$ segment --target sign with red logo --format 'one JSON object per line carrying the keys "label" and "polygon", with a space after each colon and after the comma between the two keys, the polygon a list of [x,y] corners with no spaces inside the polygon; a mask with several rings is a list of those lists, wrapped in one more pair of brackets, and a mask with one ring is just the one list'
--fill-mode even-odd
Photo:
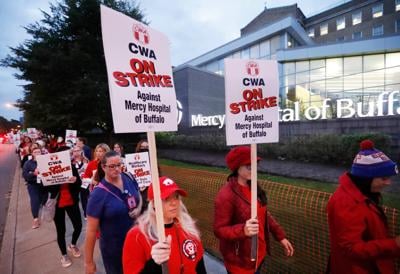
{"label": "sign with red logo", "polygon": [[76,144],[77,138],[77,130],[72,130],[68,129],[66,130],[65,141],[67,143]]}
{"label": "sign with red logo", "polygon": [[140,188],[148,187],[151,183],[151,175],[150,168],[149,153],[147,152],[140,152],[142,153],[138,153],[126,154],[125,157],[127,165],[127,171],[131,173],[133,175],[137,182]]}
{"label": "sign with red logo", "polygon": [[177,106],[170,59],[169,41],[164,34],[150,27],[123,14],[101,5],[101,19],[103,44],[106,62],[114,130],[117,133],[172,131],[177,131]]}
{"label": "sign with red logo", "polygon": [[133,27],[134,38],[140,43],[145,45],[149,43],[149,36],[148,32],[142,25],[138,24],[134,24]]}
{"label": "sign with red logo", "polygon": [[257,62],[253,61],[249,61],[246,65],[246,70],[248,75],[253,76],[257,76],[259,73],[259,67]]}
{"label": "sign with red logo", "polygon": [[278,71],[277,62],[272,60],[253,60],[231,59],[225,59],[225,82],[226,132],[227,145],[236,145],[279,142],[279,137],[278,77]]}
{"label": "sign with red logo", "polygon": [[54,185],[68,183],[72,182],[68,180],[73,176],[72,171],[70,154],[69,150],[50,154],[38,155],[36,159],[37,159],[37,167],[39,171],[39,175],[42,181],[43,185],[47,186],[50,185]]}

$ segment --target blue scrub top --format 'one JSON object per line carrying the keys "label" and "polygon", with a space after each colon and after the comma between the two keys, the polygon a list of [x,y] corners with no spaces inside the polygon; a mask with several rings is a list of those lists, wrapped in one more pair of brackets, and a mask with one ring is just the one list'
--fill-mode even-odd
{"label": "blue scrub top", "polygon": [[129,217],[128,205],[126,201],[129,196],[135,196],[136,205],[139,205],[139,195],[140,195],[137,182],[122,172],[123,187],[124,191],[122,193],[120,189],[103,179],[101,182],[106,188],[121,198],[121,200],[116,197],[102,188],[96,187],[90,194],[87,206],[87,215],[99,219],[100,231],[100,248],[103,260],[107,273],[117,273],[122,271],[122,250],[126,234],[133,225],[135,220]]}

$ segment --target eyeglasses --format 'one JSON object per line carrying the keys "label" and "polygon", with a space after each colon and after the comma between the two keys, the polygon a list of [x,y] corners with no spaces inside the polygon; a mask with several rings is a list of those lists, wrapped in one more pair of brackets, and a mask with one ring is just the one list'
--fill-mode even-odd
{"label": "eyeglasses", "polygon": [[115,164],[105,165],[102,166],[107,167],[111,169],[119,168],[123,165],[120,163],[119,164]]}
{"label": "eyeglasses", "polygon": [[140,149],[148,149],[148,146],[140,146]]}

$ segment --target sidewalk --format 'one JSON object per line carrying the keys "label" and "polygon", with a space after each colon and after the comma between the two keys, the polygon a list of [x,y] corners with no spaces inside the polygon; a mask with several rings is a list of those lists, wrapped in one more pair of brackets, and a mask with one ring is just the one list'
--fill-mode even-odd
{"label": "sidewalk", "polygon": [[[62,267],[60,261],[61,254],[58,247],[56,239],[56,230],[53,222],[49,223],[42,223],[39,229],[31,229],[32,217],[30,209],[29,198],[25,183],[21,175],[21,169],[18,165],[16,169],[8,212],[1,252],[0,253],[0,274],[24,274],[28,273],[37,274],[76,273],[84,273],[84,242],[86,225],[82,217],[83,229],[77,244],[83,255],[79,258],[75,258],[71,257],[73,264],[67,268]],[[222,274],[226,272],[220,261],[206,254],[205,258],[206,266],[208,273],[217,274]],[[99,274],[105,273],[97,242],[95,250],[95,257],[97,268]],[[67,244],[70,242],[73,229],[68,217],[66,217]]]}

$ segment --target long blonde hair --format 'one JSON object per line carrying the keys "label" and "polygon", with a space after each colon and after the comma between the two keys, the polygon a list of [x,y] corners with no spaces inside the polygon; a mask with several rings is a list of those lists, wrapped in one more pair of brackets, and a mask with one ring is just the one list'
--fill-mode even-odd
{"label": "long blonde hair", "polygon": [[[137,224],[140,230],[146,237],[149,240],[156,242],[158,241],[156,221],[156,216],[154,208],[154,202],[153,200],[149,202],[147,210],[137,219]],[[188,236],[200,240],[200,232],[197,228],[195,222],[189,214],[187,209],[180,198],[180,208],[178,216],[176,220],[187,235]]]}

